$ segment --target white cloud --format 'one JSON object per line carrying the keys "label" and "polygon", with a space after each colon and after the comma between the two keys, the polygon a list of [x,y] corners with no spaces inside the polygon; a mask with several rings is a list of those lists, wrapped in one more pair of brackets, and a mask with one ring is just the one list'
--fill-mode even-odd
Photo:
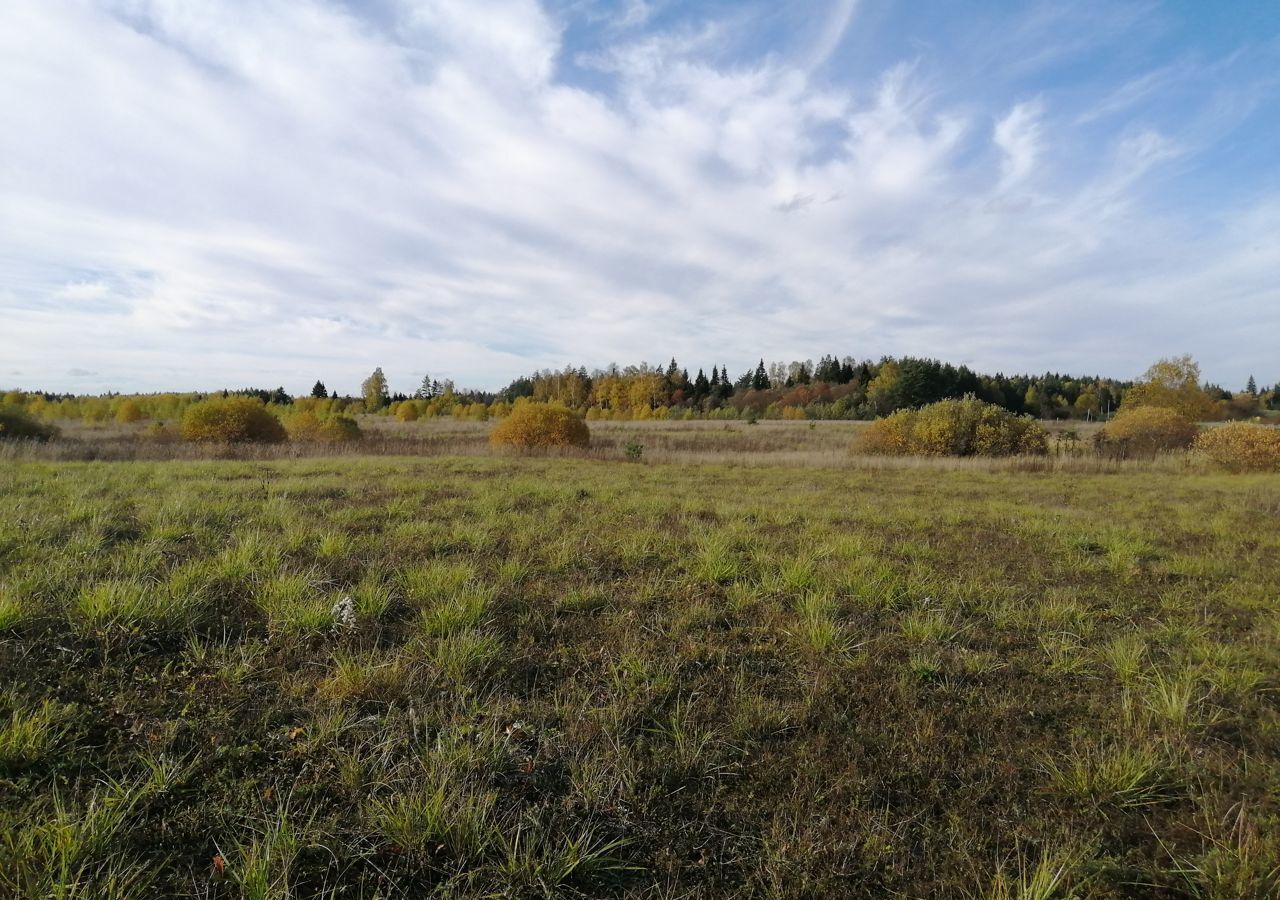
{"label": "white cloud", "polygon": [[1002,187],[1009,187],[1022,181],[1030,174],[1040,153],[1041,133],[1040,118],[1043,111],[1040,103],[1032,101],[1017,104],[994,126],[993,141],[1004,153]]}
{"label": "white cloud", "polygon": [[[535,366],[677,357],[693,366],[830,352],[933,354],[993,369],[1100,369],[1123,375],[1206,330],[1201,291],[1276,327],[1277,246],[1245,252],[1235,231],[1190,235],[1181,221],[1144,212],[1142,180],[1188,151],[1156,127],[1124,121],[1097,135],[1086,165],[1065,165],[1044,150],[1072,137],[1072,114],[1038,100],[993,109],[942,90],[936,73],[909,60],[884,69],[872,84],[815,81],[814,60],[829,60],[853,20],[854,3],[834,4],[825,41],[806,57],[731,57],[732,30],[715,21],[679,25],[586,53],[564,47],[564,22],[530,0],[392,2],[376,22],[321,0],[265,0],[249,5],[147,0],[101,4],[12,0],[0,44],[0,304],[0,355],[34,385],[65,386],[68,366],[85,367],[73,386],[127,389],[281,383],[301,391],[317,378],[348,391],[377,363],[405,390],[425,371],[488,387]],[[612,81],[609,90],[568,85],[556,76],[568,53]],[[1166,301],[1157,334],[1142,331],[1153,291]],[[1253,215],[1274,232],[1274,199],[1259,198]],[[647,4],[626,8],[640,26]]]}

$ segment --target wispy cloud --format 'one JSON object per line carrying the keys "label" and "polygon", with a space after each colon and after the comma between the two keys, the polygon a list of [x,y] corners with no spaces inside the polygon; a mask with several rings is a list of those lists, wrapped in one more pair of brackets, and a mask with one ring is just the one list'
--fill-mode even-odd
{"label": "wispy cloud", "polygon": [[[1037,11],[994,43],[1021,60],[997,81],[948,80],[949,65],[914,38],[870,77],[841,77],[843,39],[863,24],[854,2],[831,3],[818,41],[799,54],[774,53],[743,8],[707,7],[672,18],[655,3],[629,3],[596,43],[569,44],[576,6],[543,7],[532,0],[387,2],[374,13],[334,0],[268,0],[248,6],[168,0],[81,4],[12,0],[0,42],[0,354],[30,386],[135,389],[277,382],[301,390],[317,377],[348,391],[376,364],[406,389],[426,371],[489,387],[534,366],[668,358],[746,366],[762,353],[783,357],[827,352],[932,354],[993,369],[1085,369],[1132,375],[1158,354],[1189,348],[1226,381],[1271,359],[1262,334],[1280,328],[1280,186],[1272,180],[1245,196],[1178,205],[1178,186],[1190,161],[1210,159],[1266,100],[1263,93],[1212,137],[1185,137],[1185,119],[1213,114],[1209,97],[1185,98],[1179,120],[1138,115],[1181,80],[1126,71],[1091,114],[1073,81],[1017,75],[1066,57],[1033,53],[1028,35],[1056,35],[1077,54],[1093,39],[1074,22]],[[1210,322],[1215,307],[1248,317],[1254,326],[1235,333]],[[979,46],[966,71],[996,72],[992,46]],[[1108,42],[1134,18],[1117,12],[1102,29]],[[562,77],[569,64],[604,80],[598,84]],[[1222,83],[1245,84],[1227,67],[1214,73]],[[1164,71],[1138,59],[1133,70]]]}

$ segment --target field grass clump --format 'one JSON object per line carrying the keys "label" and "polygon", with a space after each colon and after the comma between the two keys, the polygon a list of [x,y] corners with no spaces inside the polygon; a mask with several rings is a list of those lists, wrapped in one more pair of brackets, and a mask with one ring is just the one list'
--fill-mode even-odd
{"label": "field grass clump", "polygon": [[59,747],[65,735],[68,710],[53,701],[47,700],[34,709],[15,708],[11,710],[7,721],[0,714],[0,773],[9,773],[38,764],[44,760]]}
{"label": "field grass clump", "polygon": [[1104,455],[1121,458],[1154,456],[1159,453],[1187,449],[1196,440],[1199,430],[1195,423],[1173,409],[1155,406],[1138,406],[1121,409],[1095,436],[1095,446]]}
{"label": "field grass clump", "polygon": [[575,447],[584,448],[590,445],[591,436],[589,428],[578,414],[563,407],[539,403],[525,403],[517,406],[493,428],[489,438],[491,446],[527,449],[561,447]]}
{"label": "field grass clump", "polygon": [[26,440],[40,442],[46,442],[58,436],[58,429],[54,426],[41,421],[17,405],[0,403],[0,440]]}
{"label": "field grass clump", "polygon": [[193,442],[216,443],[277,443],[285,440],[288,435],[280,420],[270,413],[259,399],[249,397],[232,396],[205,400],[188,407],[182,416],[180,432],[184,440]]}
{"label": "field grass clump", "polygon": [[1040,424],[1030,417],[1018,416],[998,406],[968,396],[962,399],[943,400],[915,410],[901,410],[871,423],[853,443],[855,452],[883,455],[953,456],[999,457],[1021,455],[1042,455],[1048,452],[1048,434]]}
{"label": "field grass clump", "polygon": [[1234,472],[1280,472],[1280,427],[1242,422],[1232,422],[1203,431],[1195,438],[1194,449],[1221,467]]}

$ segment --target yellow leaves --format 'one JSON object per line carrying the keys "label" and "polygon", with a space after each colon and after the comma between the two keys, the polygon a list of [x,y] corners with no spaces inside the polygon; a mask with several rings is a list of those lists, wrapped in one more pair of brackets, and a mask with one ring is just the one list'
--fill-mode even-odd
{"label": "yellow leaves", "polygon": [[1141,381],[1133,386],[1125,395],[1124,404],[1125,408],[1148,407],[1162,407],[1174,410],[1187,419],[1193,422],[1211,418],[1217,408],[1214,399],[1202,389],[1199,383],[1200,370],[1198,365],[1190,355],[1160,360],[1149,368]]}
{"label": "yellow leaves", "polygon": [[1126,399],[1126,405],[1115,417],[1102,428],[1098,440],[1100,448],[1112,450],[1122,456],[1139,455],[1153,455],[1159,452],[1188,448],[1195,439],[1199,429],[1195,424],[1176,409],[1158,406],[1130,406]]}
{"label": "yellow leaves", "polygon": [[216,398],[197,403],[187,409],[182,418],[181,433],[184,440],[202,442],[258,442],[273,443],[283,441],[287,435],[284,427],[257,398],[234,396],[223,398]]}
{"label": "yellow leaves", "polygon": [[1024,454],[1042,454],[1047,452],[1047,434],[1037,422],[969,396],[961,400],[946,400],[928,405],[919,410],[903,410],[871,423],[854,446],[860,452],[890,455],[955,456],[1004,456]]}
{"label": "yellow leaves", "polygon": [[563,407],[534,403],[522,403],[515,406],[511,413],[496,426],[490,436],[490,443],[495,446],[511,446],[524,448],[566,446],[587,447],[590,442],[590,432],[584,421],[571,411]]}
{"label": "yellow leaves", "polygon": [[285,423],[289,438],[294,441],[320,443],[338,443],[360,439],[362,435],[358,424],[354,418],[341,414],[322,417],[310,411],[304,410],[289,417]]}
{"label": "yellow leaves", "polygon": [[1232,471],[1280,471],[1280,428],[1243,422],[1234,422],[1202,432],[1195,440],[1194,448],[1216,463]]}

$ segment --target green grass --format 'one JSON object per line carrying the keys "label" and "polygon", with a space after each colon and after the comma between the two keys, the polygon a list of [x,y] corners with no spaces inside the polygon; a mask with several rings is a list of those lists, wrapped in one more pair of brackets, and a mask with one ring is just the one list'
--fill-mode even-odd
{"label": "green grass", "polygon": [[[776,465],[808,452],[796,433],[779,429],[755,458],[742,433],[668,425],[647,434],[640,464],[598,453],[580,458],[364,457],[87,463],[10,460],[0,474],[8,515],[0,538],[0,897],[703,897],[1266,898],[1280,891],[1280,566],[1280,479],[1126,465],[1094,470],[957,464],[843,465],[819,427],[823,465]],[[733,448],[718,463],[710,442]]]}

